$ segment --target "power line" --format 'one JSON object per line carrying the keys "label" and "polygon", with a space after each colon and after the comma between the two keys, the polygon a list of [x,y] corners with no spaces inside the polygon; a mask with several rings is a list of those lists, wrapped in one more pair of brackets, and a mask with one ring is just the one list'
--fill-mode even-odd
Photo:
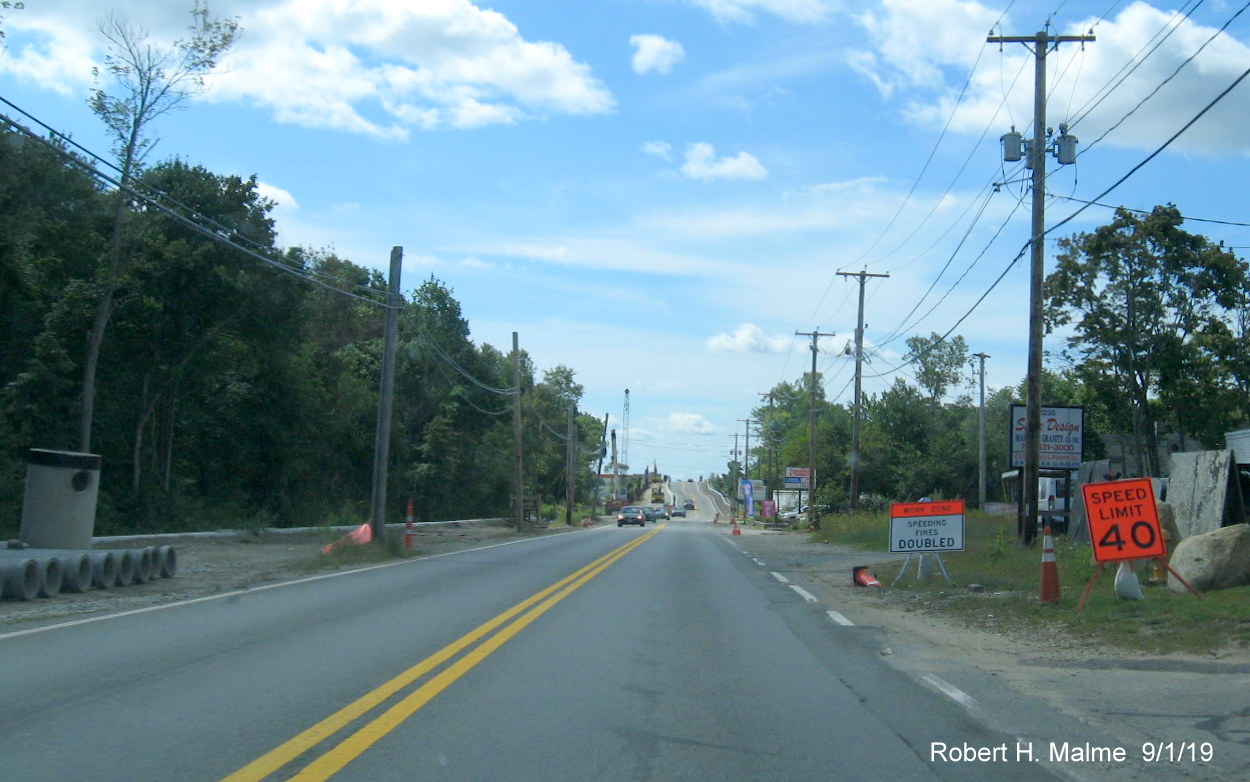
{"label": "power line", "polygon": [[[88,161],[50,142],[6,115],[0,114],[0,122],[50,151],[65,161],[115,188],[119,193],[123,193],[157,211],[170,219],[212,241],[229,247],[265,264],[336,293],[354,298],[374,306],[386,308],[391,305],[322,281],[314,271],[296,268],[243,245],[239,241],[252,242],[235,230],[212,221],[157,189],[140,184],[124,184],[118,179],[104,172]],[[11,106],[49,130],[54,136],[80,149],[95,160],[104,160],[99,156],[86,150],[0,96],[0,101]],[[385,292],[339,280],[351,287],[361,287],[375,296]],[[180,213],[177,208],[185,209],[191,216]]]}

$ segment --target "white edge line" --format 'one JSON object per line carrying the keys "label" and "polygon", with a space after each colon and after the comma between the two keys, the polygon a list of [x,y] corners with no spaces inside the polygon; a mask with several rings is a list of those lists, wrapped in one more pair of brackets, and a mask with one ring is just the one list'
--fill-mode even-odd
{"label": "white edge line", "polygon": [[761,567],[765,567],[765,562],[757,558],[753,558],[753,562],[757,565]]}
{"label": "white edge line", "polygon": [[924,674],[920,677],[953,700],[970,709],[975,703],[971,696],[937,676],[932,674]]}
{"label": "white edge line", "polygon": [[854,626],[853,622],[839,612],[831,610],[827,610],[826,613],[829,617],[832,620],[838,624],[844,626]]}
{"label": "white edge line", "polygon": [[790,584],[789,579],[783,575],[775,571],[771,571],[771,575],[782,584]]}
{"label": "white edge line", "polygon": [[798,585],[790,584],[790,588],[801,596],[807,603],[815,603],[819,601],[815,596]]}
{"label": "white edge line", "polygon": [[0,633],[0,641],[12,638],[67,628],[205,602],[252,594],[279,588],[375,570],[522,543],[548,539],[543,537],[521,539],[456,551],[411,558],[353,569],[315,575],[293,580],[267,584],[179,601],[113,613],[102,614],[86,618],[4,633]]}

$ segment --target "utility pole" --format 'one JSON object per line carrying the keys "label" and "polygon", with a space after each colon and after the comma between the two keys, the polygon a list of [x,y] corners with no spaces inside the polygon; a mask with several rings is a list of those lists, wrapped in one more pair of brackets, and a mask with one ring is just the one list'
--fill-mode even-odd
{"label": "utility pole", "polygon": [[384,348],[374,456],[370,522],[373,541],[382,542],[386,511],[390,437],[393,404],[399,310],[401,306],[400,281],[402,267],[403,247],[395,246],[391,250],[384,332]]}
{"label": "utility pole", "polygon": [[767,418],[767,423],[762,426],[762,432],[761,437],[766,441],[767,465],[765,472],[766,499],[772,499],[774,495],[774,482],[776,471],[775,458],[776,450],[774,445],[772,428],[774,420],[774,393],[770,391],[766,393],[757,393],[757,396],[766,397],[769,403]]}
{"label": "utility pole", "polygon": [[731,520],[737,517],[738,495],[741,486],[740,479],[742,468],[739,460],[738,439],[738,434],[734,433],[733,461],[734,470],[732,500],[731,509]]}
{"label": "utility pole", "polygon": [[812,355],[811,372],[809,382],[809,400],[810,404],[809,417],[809,485],[808,490],[809,520],[814,528],[820,528],[819,515],[815,500],[816,480],[817,476],[816,463],[816,440],[815,436],[817,409],[816,404],[818,339],[822,336],[832,337],[837,335],[833,332],[823,333],[818,330],[811,332],[794,332],[798,336],[807,336],[811,338],[811,351]]}
{"label": "utility pole", "polygon": [[[616,430],[612,430],[611,435],[611,452],[613,476],[611,493],[613,494],[611,498],[614,504],[619,498],[620,492],[620,472],[619,468]],[[605,503],[605,514],[606,512],[606,501]]]}
{"label": "utility pole", "polygon": [[519,343],[519,337],[517,332],[512,332],[513,352],[513,392],[514,398],[513,423],[514,445],[514,491],[515,495],[514,508],[517,532],[522,534],[524,526],[523,467],[520,366]]}
{"label": "utility pole", "polygon": [[[752,423],[759,423],[752,419],[738,419],[738,421],[744,423],[745,435],[745,443],[742,464],[742,479],[750,481],[749,461],[750,453],[750,427]],[[757,460],[757,468],[758,466],[758,458]]]}
{"label": "utility pole", "polygon": [[978,490],[979,509],[984,510],[986,503],[986,430],[985,407],[985,360],[992,357],[982,351],[973,355],[979,359],[979,376],[980,392],[979,415],[979,477]]}
{"label": "utility pole", "polygon": [[[606,452],[606,440],[608,429],[608,422],[610,414],[605,413],[603,425],[603,435],[600,442],[600,454],[594,483],[595,487],[596,497],[592,499],[591,516],[596,515],[597,495],[600,485],[601,480],[603,459]],[[606,512],[606,497],[605,499],[605,514]]]}
{"label": "utility pole", "polygon": [[888,278],[889,274],[869,273],[862,271],[858,273],[838,272],[839,276],[858,278],[859,286],[857,326],[855,334],[854,410],[853,415],[851,467],[849,506],[852,511],[856,510],[858,505],[859,487],[861,414],[863,345],[864,325],[865,285],[867,278]]}
{"label": "utility pole", "polygon": [[[1043,303],[1046,155],[1050,148],[1046,114],[1046,59],[1052,44],[1093,41],[1095,36],[1051,36],[1044,29],[1033,36],[988,36],[987,43],[1020,43],[1031,49],[1035,57],[1034,112],[1034,137],[1027,146],[1027,164],[1032,170],[1032,205],[1029,330],[1026,413],[1026,439],[1022,475],[1022,498],[1018,519],[1018,537],[1025,545],[1031,545],[1036,536],[1041,435],[1041,383],[1043,348]],[[1066,125],[1060,125],[1057,154],[1060,164],[1075,162],[1075,138],[1066,134]],[[1023,140],[1014,130],[1002,137],[1004,158],[1008,163],[1020,160]]]}
{"label": "utility pole", "polygon": [[573,508],[575,500],[576,460],[576,455],[578,451],[577,442],[575,416],[575,405],[570,404],[568,411],[566,439],[566,472],[565,513],[567,526],[573,526]]}

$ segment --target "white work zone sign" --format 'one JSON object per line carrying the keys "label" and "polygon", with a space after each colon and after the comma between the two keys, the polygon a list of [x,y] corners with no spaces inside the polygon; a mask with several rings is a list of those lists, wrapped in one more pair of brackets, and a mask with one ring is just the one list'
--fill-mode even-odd
{"label": "white work zone sign", "polygon": [[910,554],[964,550],[964,518],[965,504],[963,500],[914,503],[896,503],[891,505],[889,549],[891,553],[901,553]]}

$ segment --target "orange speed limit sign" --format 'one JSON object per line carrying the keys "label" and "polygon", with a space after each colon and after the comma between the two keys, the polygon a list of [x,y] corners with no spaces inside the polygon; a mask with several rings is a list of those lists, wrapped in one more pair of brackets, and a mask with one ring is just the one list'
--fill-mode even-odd
{"label": "orange speed limit sign", "polygon": [[1147,478],[1085,484],[1082,488],[1095,559],[1099,562],[1140,559],[1166,556],[1166,548],[1160,529],[1152,482]]}

